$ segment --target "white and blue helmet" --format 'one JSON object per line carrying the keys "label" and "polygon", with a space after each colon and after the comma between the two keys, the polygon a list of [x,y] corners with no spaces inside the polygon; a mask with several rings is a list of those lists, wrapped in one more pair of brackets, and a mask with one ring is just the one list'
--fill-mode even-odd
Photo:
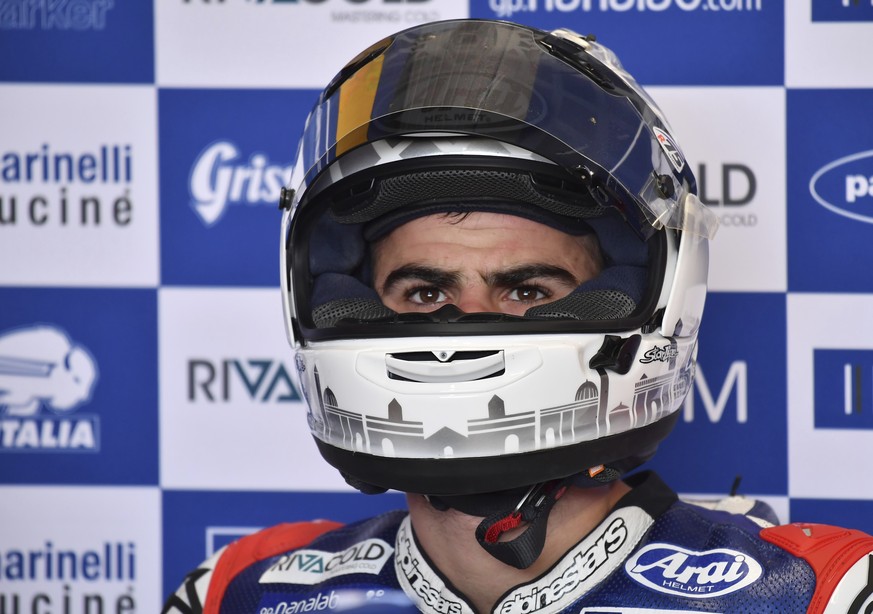
{"label": "white and blue helmet", "polygon": [[[283,192],[282,283],[286,322],[309,412],[308,422],[321,454],[355,486],[367,492],[389,489],[440,496],[468,495],[513,489],[584,473],[614,478],[647,460],[672,428],[691,383],[707,283],[708,241],[715,228],[714,217],[698,201],[694,177],[659,110],[606,47],[568,31],[547,32],[502,21],[456,20],[417,26],[382,40],[351,61],[326,88],[306,121],[291,186]],[[516,316],[493,313],[466,314],[449,305],[432,313],[399,314],[383,305],[373,287],[369,244],[406,221],[435,212],[494,211],[526,217],[572,233],[594,232],[606,262],[601,273],[566,297]]]}

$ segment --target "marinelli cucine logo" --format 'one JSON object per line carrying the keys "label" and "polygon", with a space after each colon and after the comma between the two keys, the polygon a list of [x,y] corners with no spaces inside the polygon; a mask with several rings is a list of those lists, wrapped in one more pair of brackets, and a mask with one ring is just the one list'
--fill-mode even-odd
{"label": "marinelli cucine logo", "polygon": [[89,403],[98,380],[98,366],[90,352],[82,345],[74,341],[62,330],[56,326],[40,324],[28,327],[0,332],[0,452],[99,452],[99,416],[78,413],[79,408]]}
{"label": "marinelli cucine logo", "polygon": [[[96,227],[128,227],[134,218],[134,205],[131,193],[133,177],[133,146],[127,143],[101,144],[93,148],[76,150],[68,149],[56,150],[46,143],[32,150],[8,150],[0,153],[0,227],[21,226],[67,228]],[[4,3],[0,0],[0,12]]]}
{"label": "marinelli cucine logo", "polygon": [[[129,541],[99,541],[86,546],[69,547],[58,540],[48,540],[25,547],[3,548],[0,552],[0,565],[2,572],[3,589],[0,593],[0,612],[14,614],[31,612],[42,613],[87,614],[109,612],[137,612],[137,601],[135,587],[138,577],[136,544]],[[39,588],[35,591],[30,588],[35,585]]]}

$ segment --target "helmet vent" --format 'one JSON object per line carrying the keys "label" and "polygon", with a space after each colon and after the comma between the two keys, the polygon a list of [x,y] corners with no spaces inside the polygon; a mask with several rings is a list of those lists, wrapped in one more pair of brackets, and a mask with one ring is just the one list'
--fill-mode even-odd
{"label": "helmet vent", "polygon": [[574,218],[590,218],[602,215],[606,209],[593,201],[586,191],[579,191],[579,186],[549,177],[516,172],[478,169],[454,169],[446,170],[412,172],[383,179],[370,185],[372,189],[360,190],[360,186],[334,201],[334,214],[341,223],[355,223],[366,222],[411,204],[431,204],[448,201],[470,202],[480,199],[494,199],[533,204],[553,213]]}
{"label": "helmet vent", "polygon": [[492,351],[457,351],[447,358],[445,351],[423,352],[407,352],[386,355],[386,367],[389,378],[398,380],[422,383],[455,383],[479,380],[498,376],[505,373],[504,351],[494,350]]}

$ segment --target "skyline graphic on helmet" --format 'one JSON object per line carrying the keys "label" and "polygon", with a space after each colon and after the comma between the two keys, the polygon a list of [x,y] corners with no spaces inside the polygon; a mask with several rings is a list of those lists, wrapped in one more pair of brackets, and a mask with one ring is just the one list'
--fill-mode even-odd
{"label": "skyline graphic on helmet", "polygon": [[[393,459],[470,458],[508,454],[520,454],[598,439],[655,423],[677,411],[690,388],[693,377],[693,363],[685,347],[681,364],[677,361],[680,351],[673,342],[671,357],[648,371],[658,375],[650,376],[643,371],[633,386],[632,396],[625,396],[630,388],[617,387],[618,394],[610,392],[610,374],[602,369],[595,381],[585,379],[576,389],[572,399],[561,405],[529,409],[516,407],[508,411],[504,400],[497,393],[487,400],[487,406],[473,410],[467,403],[465,412],[407,412],[395,398],[382,410],[358,408],[354,399],[340,400],[316,370],[312,375],[317,397],[310,406],[309,423],[316,437],[329,444],[344,449]],[[419,477],[415,486],[430,494],[442,494],[425,478]],[[465,478],[459,476],[453,487],[466,489]],[[644,357],[637,361],[642,365],[653,362]],[[543,394],[542,398],[554,399],[556,395]],[[476,397],[485,401],[487,395]],[[641,373],[645,366],[634,370]],[[419,419],[410,419],[410,413]]]}

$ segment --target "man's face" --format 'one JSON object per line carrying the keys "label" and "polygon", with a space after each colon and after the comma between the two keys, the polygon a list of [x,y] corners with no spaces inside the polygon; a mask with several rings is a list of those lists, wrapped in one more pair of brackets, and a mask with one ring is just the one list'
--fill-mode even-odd
{"label": "man's face", "polygon": [[531,307],[556,300],[567,295],[582,283],[598,274],[601,267],[599,252],[592,244],[592,237],[576,237],[536,222],[510,215],[477,212],[461,217],[439,214],[418,218],[397,228],[374,245],[374,285],[384,304],[397,312],[431,311],[452,303],[466,313],[493,312],[522,315]]}

